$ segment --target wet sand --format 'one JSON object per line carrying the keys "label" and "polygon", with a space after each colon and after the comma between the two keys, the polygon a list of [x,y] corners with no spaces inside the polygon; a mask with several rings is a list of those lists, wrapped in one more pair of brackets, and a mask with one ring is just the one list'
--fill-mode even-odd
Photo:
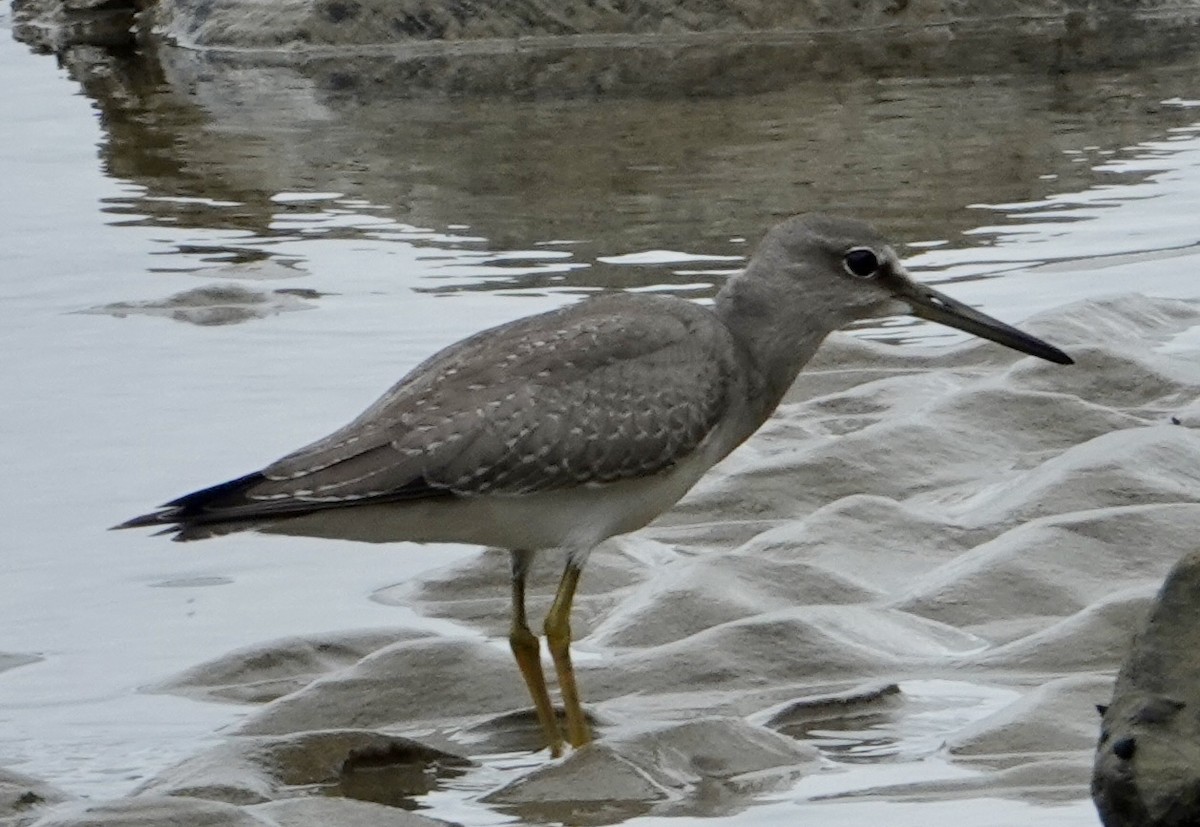
{"label": "wet sand", "polygon": [[[1051,366],[984,343],[949,349],[896,348],[836,334],[799,381],[775,419],[657,524],[601,547],[586,574],[576,617],[580,678],[599,741],[556,762],[536,752],[538,735],[507,648],[506,556],[487,552],[376,594],[375,599],[454,621],[461,635],[398,628],[262,644],[198,666],[151,690],[249,704],[251,712],[223,743],[142,784],[134,798],[170,793],[250,806],[333,788],[357,798],[424,806],[423,815],[453,819],[464,806],[480,823],[509,814],[533,821],[612,823],[642,816],[689,815],[732,820],[767,794],[786,795],[870,763],[900,768],[887,782],[841,790],[826,806],[869,801],[977,802],[994,797],[1049,807],[1084,802],[1099,720],[1095,705],[1108,702],[1114,673],[1162,578],[1200,531],[1200,351],[1185,345],[1200,321],[1200,302],[1123,296],[1065,306],[1028,323],[1076,357],[1075,367]],[[355,783],[354,759],[365,752],[388,754],[374,769],[421,766],[432,783],[414,788],[394,780]],[[557,562],[544,554],[533,611],[544,608]],[[379,746],[394,735],[413,738],[413,746]],[[444,815],[437,801],[456,801]]]}

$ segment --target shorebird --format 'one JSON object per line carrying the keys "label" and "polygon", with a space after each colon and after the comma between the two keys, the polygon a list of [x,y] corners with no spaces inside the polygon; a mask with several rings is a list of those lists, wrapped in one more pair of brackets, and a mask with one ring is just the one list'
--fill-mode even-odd
{"label": "shorebird", "polygon": [[532,557],[540,549],[561,549],[567,562],[543,627],[564,706],[566,742],[577,748],[591,740],[570,656],[572,601],[587,557],[602,540],[638,529],[675,504],[707,471],[762,426],[827,335],[857,320],[908,313],[954,327],[1051,362],[1072,364],[1067,353],[911,279],[894,250],[871,226],[856,220],[811,214],[786,219],[768,232],[743,270],[729,279],[710,308],[678,297],[613,292],[488,329],[444,349],[419,365],[346,427],[251,474],[180,497],[116,528],[160,526],[183,542],[241,530],[373,542],[461,542],[504,548],[511,554],[511,623],[509,641],[552,755],[561,755],[564,743],[542,669],[539,639],[528,626],[524,583]]}

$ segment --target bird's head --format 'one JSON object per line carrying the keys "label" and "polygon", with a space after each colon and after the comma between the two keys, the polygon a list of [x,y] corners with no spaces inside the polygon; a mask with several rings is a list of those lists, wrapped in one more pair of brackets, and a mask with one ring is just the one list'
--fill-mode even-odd
{"label": "bird's head", "polygon": [[812,310],[838,322],[837,326],[856,320],[908,314],[944,324],[998,343],[1015,350],[1060,364],[1073,364],[1073,360],[1060,349],[989,316],[912,278],[889,243],[866,223],[852,219],[810,213],[788,219],[769,231],[756,253],[750,268],[790,281],[792,290],[803,292],[802,301]]}

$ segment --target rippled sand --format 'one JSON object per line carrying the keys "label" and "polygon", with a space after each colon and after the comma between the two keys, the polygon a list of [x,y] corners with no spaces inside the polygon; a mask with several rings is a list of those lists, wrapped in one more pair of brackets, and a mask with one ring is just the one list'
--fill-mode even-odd
{"label": "rippled sand", "polygon": [[[1098,727],[1095,705],[1109,700],[1113,674],[1165,573],[1200,534],[1200,363],[1186,342],[1200,319],[1200,303],[1127,296],[1069,306],[1035,319],[1028,327],[1072,353],[1078,364],[1064,369],[981,343],[950,350],[903,349],[834,336],[763,432],[710,474],[678,508],[648,529],[604,546],[586,571],[575,621],[580,681],[598,732],[598,743],[555,763],[536,753],[538,735],[507,647],[506,555],[491,553],[377,594],[375,598],[459,622],[461,637],[396,628],[269,642],[193,668],[155,690],[252,704],[251,713],[225,743],[147,782],[135,796],[190,795],[253,807],[315,790],[393,804],[425,803],[425,816],[497,821],[502,816],[607,824],[642,815],[733,816],[768,792],[810,801],[828,778],[841,779],[828,806],[869,801],[970,802],[996,796],[1044,806],[1083,800]],[[559,561],[545,555],[534,612],[545,608]],[[295,804],[288,824],[335,816],[319,815]],[[357,809],[365,824],[387,811]]]}

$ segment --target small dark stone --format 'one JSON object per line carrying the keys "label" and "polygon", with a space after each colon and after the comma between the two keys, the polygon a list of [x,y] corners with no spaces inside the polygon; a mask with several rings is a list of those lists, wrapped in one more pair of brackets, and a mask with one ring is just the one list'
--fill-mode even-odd
{"label": "small dark stone", "polygon": [[24,809],[42,803],[45,799],[32,790],[27,790],[20,795],[14,803],[17,809]]}
{"label": "small dark stone", "polygon": [[1124,737],[1113,742],[1112,747],[1113,753],[1119,758],[1125,761],[1131,760],[1136,752],[1136,740],[1132,737]]}

